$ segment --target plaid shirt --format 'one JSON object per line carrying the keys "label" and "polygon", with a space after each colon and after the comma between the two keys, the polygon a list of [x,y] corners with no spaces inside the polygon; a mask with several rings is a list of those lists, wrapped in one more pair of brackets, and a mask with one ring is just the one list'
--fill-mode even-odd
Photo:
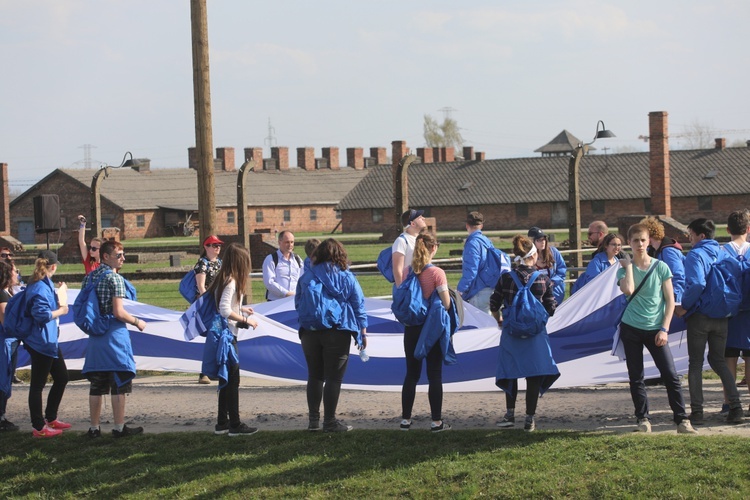
{"label": "plaid shirt", "polygon": [[[497,311],[512,304],[513,299],[518,290],[514,281],[509,273],[502,274],[490,299],[490,311]],[[541,272],[531,286],[530,289],[534,296],[538,298],[542,303],[549,315],[553,315],[557,305],[552,290],[550,278],[545,273]],[[531,276],[536,270],[530,267],[520,265],[515,270],[519,276],[521,283],[526,284]]]}
{"label": "plaid shirt", "polygon": [[[126,289],[123,277],[115,272],[112,272],[100,280],[96,289],[101,314],[110,314],[113,310],[113,297],[126,298]],[[100,266],[85,277],[82,283],[83,288],[90,282],[98,280],[101,275],[113,269],[102,262]]]}

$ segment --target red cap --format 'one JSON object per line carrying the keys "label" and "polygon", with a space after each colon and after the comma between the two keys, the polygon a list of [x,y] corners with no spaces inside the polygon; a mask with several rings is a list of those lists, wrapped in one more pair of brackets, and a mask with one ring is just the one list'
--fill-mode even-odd
{"label": "red cap", "polygon": [[212,244],[224,244],[224,242],[214,235],[211,235],[205,239],[203,243],[203,247],[204,246]]}

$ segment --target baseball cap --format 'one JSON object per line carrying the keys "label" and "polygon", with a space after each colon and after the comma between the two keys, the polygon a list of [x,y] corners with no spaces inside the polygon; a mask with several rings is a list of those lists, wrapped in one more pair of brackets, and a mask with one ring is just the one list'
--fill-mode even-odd
{"label": "baseball cap", "polygon": [[535,240],[537,239],[546,238],[546,234],[543,231],[543,230],[538,227],[533,227],[529,229],[528,233],[528,237],[529,237]]}
{"label": "baseball cap", "polygon": [[401,217],[402,226],[408,226],[411,222],[424,214],[424,210],[417,210],[411,209],[404,212]]}
{"label": "baseball cap", "polygon": [[468,214],[466,219],[466,223],[472,226],[476,226],[484,223],[484,219],[482,213],[475,211],[473,211]]}
{"label": "baseball cap", "polygon": [[56,254],[53,252],[49,250],[43,250],[38,254],[38,258],[40,259],[44,259],[48,261],[48,265],[58,264],[59,262]]}
{"label": "baseball cap", "polygon": [[223,241],[219,239],[216,235],[211,235],[205,239],[203,243],[203,247],[204,246],[212,244],[219,244],[223,245],[224,243]]}

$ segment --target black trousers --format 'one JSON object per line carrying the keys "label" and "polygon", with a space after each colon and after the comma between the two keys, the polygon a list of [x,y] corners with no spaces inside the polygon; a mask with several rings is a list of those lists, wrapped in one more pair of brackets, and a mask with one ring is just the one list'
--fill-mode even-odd
{"label": "black trousers", "polygon": [[321,399],[324,407],[324,425],[336,421],[336,412],[342,381],[348,365],[349,351],[352,340],[352,332],[333,329],[327,330],[308,331],[303,329],[299,333],[302,347],[308,367],[307,400],[310,420],[319,420]]}
{"label": "black trousers", "polygon": [[[31,376],[28,400],[30,415],[33,428],[39,431],[45,426],[45,420],[52,421],[57,419],[58,410],[68,381],[68,371],[61,351],[58,346],[58,358],[53,358],[40,353],[27,345],[24,345],[31,358]],[[47,381],[48,376],[52,377],[53,383],[48,395],[46,409],[42,412],[42,393]]]}
{"label": "black trousers", "polygon": [[[230,427],[235,427],[239,426],[241,422],[239,412],[239,395],[240,373],[240,368],[239,363],[229,368],[228,383],[219,391],[218,404],[218,424],[223,425],[229,422]],[[237,351],[237,341],[235,337],[232,344],[233,348]]]}
{"label": "black trousers", "polygon": [[[421,375],[423,361],[415,358],[414,353],[420,335],[422,330],[422,326],[405,326],[404,343],[406,366],[406,373],[402,389],[402,419],[411,419],[416,390]],[[432,421],[442,420],[442,406],[443,396],[442,373],[443,355],[438,343],[428,353],[426,359],[426,369],[428,381],[428,397]]]}
{"label": "black trousers", "polygon": [[[541,383],[544,377],[542,376],[538,376],[534,377],[528,377],[525,379],[527,384],[526,393],[526,415],[535,415],[539,398]],[[513,389],[510,393],[506,391],[506,408],[510,409],[515,408],[518,389],[517,380],[514,380]]]}

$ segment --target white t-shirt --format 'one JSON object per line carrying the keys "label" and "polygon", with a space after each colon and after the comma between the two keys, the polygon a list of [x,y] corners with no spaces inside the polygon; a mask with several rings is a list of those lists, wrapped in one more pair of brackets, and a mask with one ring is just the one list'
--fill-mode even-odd
{"label": "white t-shirt", "polygon": [[404,270],[408,269],[411,265],[416,241],[416,236],[405,232],[397,238],[392,246],[392,253],[400,253],[404,255]]}
{"label": "white t-shirt", "polygon": [[744,242],[741,247],[735,244],[735,243],[730,241],[727,245],[730,245],[738,256],[743,256],[747,254],[749,249],[750,249],[750,243],[746,242]]}

